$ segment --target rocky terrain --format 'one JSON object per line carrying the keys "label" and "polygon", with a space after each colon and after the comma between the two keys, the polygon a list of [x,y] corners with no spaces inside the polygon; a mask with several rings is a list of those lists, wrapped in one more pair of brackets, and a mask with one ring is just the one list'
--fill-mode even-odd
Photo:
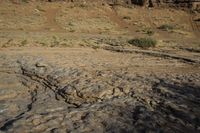
{"label": "rocky terrain", "polygon": [[[62,133],[96,132],[123,133],[135,132],[142,133],[196,133],[200,132],[200,49],[199,12],[186,9],[182,10],[173,8],[144,8],[133,5],[129,6],[103,4],[88,2],[55,2],[21,1],[10,2],[6,1],[0,1],[0,121],[0,133],[32,133],[39,132]],[[130,43],[133,38],[146,38],[155,39],[157,43],[154,47],[142,47]]]}
{"label": "rocky terrain", "polygon": [[34,52],[33,50],[23,50],[16,53],[11,50],[1,51],[1,126],[0,130],[7,132],[95,132],[188,132],[200,132],[199,120],[200,116],[199,107],[200,81],[199,67],[189,64],[180,62],[176,60],[171,60],[137,54],[124,54],[109,52],[103,50],[79,49],[57,49],[49,51],[43,49],[39,49]]}

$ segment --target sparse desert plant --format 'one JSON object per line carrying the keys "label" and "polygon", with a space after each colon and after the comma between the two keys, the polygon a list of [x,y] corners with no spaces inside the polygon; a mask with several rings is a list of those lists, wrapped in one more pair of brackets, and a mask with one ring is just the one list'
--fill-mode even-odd
{"label": "sparse desert plant", "polygon": [[83,3],[82,3],[78,6],[82,8],[88,7],[87,6],[87,5]]}
{"label": "sparse desert plant", "polygon": [[51,46],[52,47],[58,46],[60,42],[59,43],[59,38],[57,36],[53,36],[53,42]]}
{"label": "sparse desert plant", "polygon": [[6,44],[10,44],[13,40],[14,39],[9,39],[6,43]]}
{"label": "sparse desert plant", "polygon": [[72,47],[72,45],[65,42],[64,42],[59,45],[62,47]]}
{"label": "sparse desert plant", "polygon": [[123,19],[131,20],[131,17],[129,16],[124,16]]}
{"label": "sparse desert plant", "polygon": [[150,36],[152,36],[155,32],[152,30],[148,28],[142,31],[144,32],[144,33]]}
{"label": "sparse desert plant", "polygon": [[27,3],[30,1],[28,0],[21,0],[22,2]]}
{"label": "sparse desert plant", "polygon": [[91,48],[95,49],[95,50],[100,48],[100,46],[98,45],[92,45]]}
{"label": "sparse desert plant", "polygon": [[20,46],[24,46],[29,42],[26,40],[24,40],[22,41]]}
{"label": "sparse desert plant", "polygon": [[69,32],[75,32],[75,30],[71,28],[70,28]]}
{"label": "sparse desert plant", "polygon": [[147,30],[146,33],[147,34],[150,36],[154,34],[155,32],[151,30]]}
{"label": "sparse desert plant", "polygon": [[39,44],[41,44],[42,46],[46,46],[48,45],[44,42],[39,42]]}
{"label": "sparse desert plant", "polygon": [[130,44],[138,47],[145,48],[155,47],[157,43],[158,42],[154,39],[150,38],[134,38],[136,39],[132,39],[127,42]]}
{"label": "sparse desert plant", "polygon": [[169,31],[170,30],[174,30],[175,28],[175,26],[170,24],[164,24],[159,27],[158,28],[162,30]]}
{"label": "sparse desert plant", "polygon": [[71,22],[69,22],[68,24],[69,26],[73,26],[75,25]]}

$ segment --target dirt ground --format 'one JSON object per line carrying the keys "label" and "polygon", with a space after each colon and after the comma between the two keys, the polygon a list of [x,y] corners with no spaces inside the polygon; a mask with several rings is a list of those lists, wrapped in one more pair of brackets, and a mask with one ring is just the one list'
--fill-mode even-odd
{"label": "dirt ground", "polygon": [[[172,8],[143,8],[135,6],[126,7],[120,6],[110,6],[104,3],[82,3],[54,2],[50,3],[46,2],[13,3],[1,0],[0,5],[0,132],[12,133],[47,132],[55,133],[70,132],[74,133],[85,132],[114,132],[119,133],[140,132],[150,133],[154,132],[175,133],[196,133],[200,132],[200,20],[200,13],[184,10],[180,10]],[[128,43],[129,39],[144,37],[156,39],[158,43],[155,48],[143,49],[132,45]],[[174,29],[167,30],[159,29],[163,25],[171,25]]]}

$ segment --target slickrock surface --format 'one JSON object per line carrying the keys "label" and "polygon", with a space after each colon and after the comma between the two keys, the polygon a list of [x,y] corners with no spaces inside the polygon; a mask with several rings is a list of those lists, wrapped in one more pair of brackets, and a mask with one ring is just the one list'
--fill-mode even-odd
{"label": "slickrock surface", "polygon": [[85,49],[77,49],[73,48],[61,49],[37,49],[33,50],[27,49],[7,49],[0,52],[0,87],[1,85],[0,94],[0,132],[95,132],[200,132],[200,70],[199,65],[188,64],[175,59],[167,59],[139,54],[130,53],[116,53],[103,50]]}

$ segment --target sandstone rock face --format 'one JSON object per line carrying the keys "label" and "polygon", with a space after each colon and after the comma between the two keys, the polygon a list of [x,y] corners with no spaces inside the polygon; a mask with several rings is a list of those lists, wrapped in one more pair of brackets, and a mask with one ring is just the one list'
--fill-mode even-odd
{"label": "sandstone rock face", "polygon": [[[100,133],[105,132],[111,133],[132,132],[161,132],[165,133],[172,132],[200,132],[200,104],[199,100],[200,96],[200,77],[199,73],[195,72],[180,71],[180,74],[160,72],[156,73],[160,68],[153,72],[144,72],[144,69],[140,70],[134,70],[139,68],[131,66],[128,67],[128,62],[123,65],[115,64],[114,60],[120,57],[133,60],[129,64],[137,63],[137,65],[143,65],[138,60],[148,60],[134,54],[134,56],[121,54],[117,56],[113,53],[103,51],[103,55],[107,55],[107,58],[103,58],[93,51],[80,50],[76,52],[71,49],[62,51],[64,53],[54,53],[53,57],[46,52],[38,57],[39,53],[33,55],[27,54],[31,52],[21,52],[17,54],[10,55],[11,51],[0,53],[0,79],[1,77],[0,86],[0,132],[6,133],[19,132],[96,132]],[[169,62],[164,59],[159,62],[166,70],[173,61]],[[179,68],[181,69],[185,66],[188,71],[187,65],[180,62],[175,63],[183,66]],[[151,63],[156,63],[154,58],[147,57]],[[144,65],[150,70],[151,65],[147,66],[148,63]],[[108,61],[111,56],[113,60]],[[82,56],[76,56],[81,53]],[[88,57],[83,59],[84,55]],[[50,49],[49,53],[53,53]]]}

